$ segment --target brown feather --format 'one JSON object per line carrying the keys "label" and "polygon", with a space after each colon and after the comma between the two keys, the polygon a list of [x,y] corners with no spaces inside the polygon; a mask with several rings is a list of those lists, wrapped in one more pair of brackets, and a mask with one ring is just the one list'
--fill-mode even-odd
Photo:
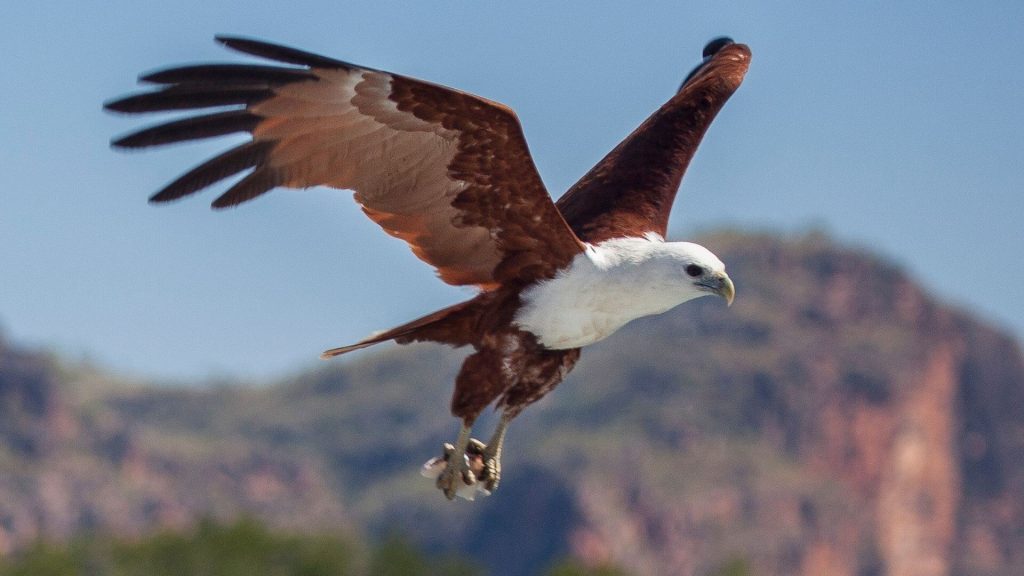
{"label": "brown feather", "polygon": [[472,328],[472,324],[480,310],[476,298],[442,309],[397,327],[377,333],[355,344],[331,349],[322,353],[320,358],[329,358],[391,340],[404,344],[416,341],[429,341],[443,343],[458,347],[472,344],[475,332]]}
{"label": "brown feather", "polygon": [[543,348],[532,334],[518,330],[514,326],[506,325],[503,330],[487,333],[476,348],[477,352],[466,358],[456,380],[451,403],[451,413],[470,425],[488,405],[498,400],[498,408],[502,409],[508,418],[514,418],[527,406],[537,401],[557,386],[574,366],[580,355],[580,349],[550,350]]}
{"label": "brown feather", "polygon": [[684,174],[701,140],[717,113],[740,85],[750,63],[750,51],[745,45],[728,43],[722,47],[692,75],[679,92],[644,122],[559,199],[557,206],[578,237],[586,242],[597,243],[611,238],[643,235],[651,231],[665,237],[671,207]]}
{"label": "brown feather", "polygon": [[153,196],[158,201],[179,198],[249,167],[255,170],[215,200],[215,209],[240,204],[279,186],[299,189],[322,185],[351,190],[366,214],[390,234],[407,242],[415,255],[434,266],[444,282],[490,290],[505,284],[523,285],[541,278],[551,278],[583,249],[546,191],[531,157],[517,117],[507,107],[463,92],[289,48],[248,39],[219,37],[221,42],[237,50],[306,68],[287,68],[225,64],[184,66],[146,74],[141,80],[162,85],[158,90],[111,101],[106,108],[131,113],[240,104],[242,109],[168,122],[116,140],[115,146],[138,147],[214,136],[240,131],[252,134],[252,144],[204,163]]}
{"label": "brown feather", "polygon": [[529,405],[538,401],[555,388],[574,367],[581,354],[581,348],[557,350],[547,350],[539,346],[527,350],[518,361],[519,378],[515,384],[504,391],[498,402],[498,407],[504,410],[508,417],[513,418]]}

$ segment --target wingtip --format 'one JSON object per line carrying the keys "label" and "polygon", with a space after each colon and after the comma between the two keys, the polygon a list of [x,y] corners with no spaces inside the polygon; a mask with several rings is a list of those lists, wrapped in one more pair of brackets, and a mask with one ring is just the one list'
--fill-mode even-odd
{"label": "wingtip", "polygon": [[355,344],[331,349],[325,351],[320,354],[320,359],[325,360],[350,352],[368,347],[379,342],[373,340],[372,337]]}
{"label": "wingtip", "polygon": [[709,41],[704,47],[702,53],[702,57],[706,59],[714,55],[722,49],[727,46],[735,43],[733,39],[727,36],[720,36]]}
{"label": "wingtip", "polygon": [[251,38],[239,35],[227,34],[215,34],[214,39],[217,43],[224,45],[229,45],[233,42],[246,41],[251,40]]}
{"label": "wingtip", "polygon": [[706,44],[702,53],[705,63],[717,55],[724,50],[728,49],[732,60],[740,60],[749,59],[751,53],[750,49],[747,45],[735,42],[731,37],[723,36],[712,39]]}
{"label": "wingtip", "polygon": [[229,48],[238,49],[241,47],[252,45],[260,45],[267,44],[266,42],[250,36],[235,34],[216,34],[214,37],[216,43]]}
{"label": "wingtip", "polygon": [[175,82],[166,80],[165,77],[177,69],[177,67],[165,67],[163,68],[155,69],[139,74],[136,81],[141,84],[170,84]]}
{"label": "wingtip", "polygon": [[211,202],[211,209],[220,212],[232,209],[236,207],[244,201],[238,201],[227,199],[225,199],[221,196]]}
{"label": "wingtip", "polygon": [[181,199],[186,195],[176,194],[171,194],[166,188],[153,194],[148,198],[147,203],[155,205],[167,204]]}
{"label": "wingtip", "polygon": [[343,354],[355,348],[354,346],[346,346],[344,347],[334,348],[326,350],[319,355],[320,360],[328,360],[335,357]]}
{"label": "wingtip", "polygon": [[346,347],[336,348],[330,349],[323,352],[319,355],[319,359],[324,360],[328,360],[335,357],[343,354],[349,351],[353,348],[351,347]]}
{"label": "wingtip", "polygon": [[217,34],[214,39],[219,43],[233,50],[247,54],[280,62],[313,68],[356,68],[352,64],[325,56],[249,37],[221,34]]}
{"label": "wingtip", "polygon": [[128,114],[133,112],[129,105],[135,96],[136,95],[130,95],[128,96],[122,96],[104,101],[101,107],[106,111],[124,114]]}
{"label": "wingtip", "polygon": [[253,50],[269,45],[265,42],[248,36],[227,34],[218,34],[214,36],[215,42],[227,48],[249,54],[258,55],[260,54],[253,54]]}
{"label": "wingtip", "polygon": [[233,206],[234,204],[229,203],[223,200],[223,196],[220,196],[211,202],[210,207],[212,210],[219,211],[224,210]]}
{"label": "wingtip", "polygon": [[148,145],[141,143],[137,137],[137,133],[133,132],[110,139],[110,146],[113,148],[124,151],[131,150],[135,150],[146,147]]}
{"label": "wingtip", "polygon": [[[690,82],[700,75],[717,59],[723,59],[737,63],[745,67],[749,61],[751,53],[749,47],[744,44],[738,44],[731,37],[722,36],[713,39],[706,44],[702,52],[703,56],[703,61],[685,77],[677,92],[682,92]],[[727,48],[729,53],[723,53]]]}

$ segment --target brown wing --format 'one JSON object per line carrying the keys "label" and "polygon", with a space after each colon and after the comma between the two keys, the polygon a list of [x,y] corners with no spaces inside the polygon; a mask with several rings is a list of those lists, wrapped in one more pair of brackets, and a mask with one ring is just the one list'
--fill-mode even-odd
{"label": "brown wing", "polygon": [[707,129],[718,112],[741,83],[749,64],[751,53],[745,45],[732,43],[729,39],[719,39],[708,44],[705,50],[705,62],[690,75],[677,94],[652,115],[558,200],[557,205],[565,219],[580,239],[593,243],[617,237],[640,236],[652,231],[665,237],[671,207],[685,171]]}
{"label": "brown wing", "polygon": [[138,148],[241,132],[251,133],[252,140],[203,163],[157,192],[150,201],[161,202],[179,199],[246,170],[252,170],[213,202],[215,208],[235,206],[276,187],[305,188],[320,185],[351,190],[366,214],[392,235],[405,240],[418,257],[434,266],[445,283],[489,288],[505,283],[551,277],[583,249],[548,196],[530,155],[515,113],[503,105],[448,88],[280,46],[247,39],[218,37],[229,48],[300,67],[229,64],[197,65],[168,69],[142,76],[140,81],[162,85],[158,89],[108,102],[106,109],[131,113],[233,106],[229,109],[160,124],[114,140],[115,147]]}

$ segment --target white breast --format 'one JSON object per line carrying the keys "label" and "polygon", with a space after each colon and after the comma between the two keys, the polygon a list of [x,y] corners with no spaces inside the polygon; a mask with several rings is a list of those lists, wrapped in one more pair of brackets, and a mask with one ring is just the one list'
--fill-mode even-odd
{"label": "white breast", "polygon": [[554,279],[542,282],[526,290],[522,295],[523,305],[515,317],[515,323],[521,328],[534,334],[542,345],[551,349],[563,349],[585,346],[606,338],[627,323],[637,318],[663,312],[687,300],[706,294],[698,290],[680,273],[685,266],[680,247],[705,249],[690,243],[666,243],[653,234],[643,238],[620,238],[590,246]]}

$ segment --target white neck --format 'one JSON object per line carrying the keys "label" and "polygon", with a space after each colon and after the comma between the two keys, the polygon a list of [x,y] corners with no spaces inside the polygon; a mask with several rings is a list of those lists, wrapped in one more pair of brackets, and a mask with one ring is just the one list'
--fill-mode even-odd
{"label": "white neck", "polygon": [[606,338],[627,323],[637,318],[664,312],[686,301],[708,293],[695,288],[683,271],[689,262],[710,260],[712,266],[724,268],[719,260],[703,247],[686,242],[665,242],[657,235],[650,234],[642,238],[631,237],[610,240],[590,246],[554,279],[542,282],[524,291],[522,297],[523,305],[515,317],[515,323],[521,328],[534,334],[542,345],[553,350],[585,346]]}

